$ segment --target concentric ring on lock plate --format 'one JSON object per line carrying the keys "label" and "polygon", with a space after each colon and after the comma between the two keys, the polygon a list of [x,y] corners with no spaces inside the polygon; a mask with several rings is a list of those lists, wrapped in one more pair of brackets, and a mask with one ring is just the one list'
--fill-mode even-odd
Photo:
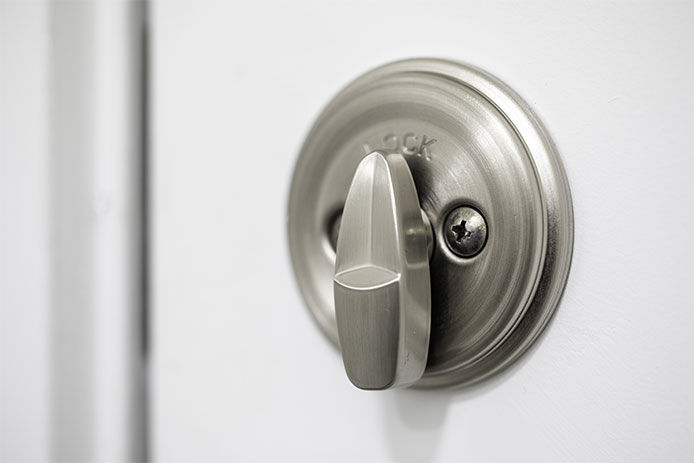
{"label": "concentric ring on lock plate", "polygon": [[[329,241],[331,221],[342,206],[357,163],[374,148],[400,149],[405,155],[419,192],[421,206],[428,216],[434,229],[436,245],[430,264],[432,284],[432,332],[427,370],[416,386],[429,387],[471,384],[499,371],[517,359],[543,331],[560,299],[569,273],[573,244],[573,218],[570,192],[566,176],[553,143],[527,104],[505,84],[478,68],[455,62],[433,59],[415,59],[391,63],[364,74],[341,91],[321,113],[307,137],[294,170],[289,199],[288,233],[292,265],[303,297],[321,329],[336,346],[338,342],[331,288],[335,256]],[[460,258],[446,248],[441,228],[448,211],[462,204],[471,205],[484,214],[489,226],[489,240],[481,253],[470,259]]]}

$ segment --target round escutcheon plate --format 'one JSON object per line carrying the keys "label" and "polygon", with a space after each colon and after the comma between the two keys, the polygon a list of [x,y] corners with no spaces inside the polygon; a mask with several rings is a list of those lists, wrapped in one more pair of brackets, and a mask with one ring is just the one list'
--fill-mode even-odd
{"label": "round escutcheon plate", "polygon": [[[351,83],[328,104],[308,135],[296,165],[290,193],[288,224],[289,244],[295,274],[308,307],[329,339],[337,345],[338,339],[333,302],[334,242],[335,227],[356,168],[363,156],[376,149],[398,150],[406,158],[418,191],[420,203],[433,228],[435,244],[430,262],[432,301],[432,321],[427,369],[417,386],[425,387],[469,384],[484,378],[510,364],[535,340],[546,325],[560,299],[569,272],[573,243],[573,222],[570,192],[564,170],[551,140],[526,103],[502,82],[477,68],[454,62],[431,59],[416,59],[392,63],[369,72]],[[471,206],[486,218],[487,240],[483,250],[471,257],[462,257],[447,248],[444,226],[449,212],[460,206]]]}

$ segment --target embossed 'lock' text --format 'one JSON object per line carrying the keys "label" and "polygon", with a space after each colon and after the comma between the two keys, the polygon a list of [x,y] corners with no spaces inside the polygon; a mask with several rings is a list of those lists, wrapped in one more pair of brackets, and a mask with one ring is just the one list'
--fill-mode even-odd
{"label": "embossed 'lock' text", "polygon": [[[412,156],[417,156],[422,157],[428,161],[432,159],[430,147],[438,140],[429,138],[425,135],[417,136],[415,133],[409,132],[401,136],[394,134],[388,134],[383,137],[383,144],[382,148],[396,151],[403,155]],[[374,150],[369,144],[364,144],[364,149],[367,154]]]}

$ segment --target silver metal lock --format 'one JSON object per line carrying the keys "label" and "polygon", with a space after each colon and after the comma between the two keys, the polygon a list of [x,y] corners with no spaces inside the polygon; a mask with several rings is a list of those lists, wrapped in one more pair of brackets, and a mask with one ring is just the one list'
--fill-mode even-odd
{"label": "silver metal lock", "polygon": [[470,384],[499,371],[520,356],[540,334],[557,306],[568,276],[573,244],[573,218],[569,187],[561,162],[545,130],[522,99],[497,79],[474,67],[436,59],[417,59],[393,63],[371,71],[350,84],[326,107],[306,139],[295,169],[289,200],[288,235],[294,270],[305,301],[326,335],[340,348],[348,378],[361,389],[380,389],[411,385],[430,387]]}

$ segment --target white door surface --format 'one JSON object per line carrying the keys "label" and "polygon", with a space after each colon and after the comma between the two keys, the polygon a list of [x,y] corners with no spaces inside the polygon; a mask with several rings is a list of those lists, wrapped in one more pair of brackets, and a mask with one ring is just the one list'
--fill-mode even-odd
{"label": "white door surface", "polygon": [[[694,4],[667,2],[334,2],[299,0],[292,2],[156,2],[152,9],[152,321],[152,455],[156,461],[534,461],[687,461],[694,455],[694,304],[691,290],[694,283],[694,195],[692,143],[694,88]],[[564,296],[551,323],[531,350],[506,371],[475,386],[450,390],[364,392],[349,384],[338,353],[318,329],[300,295],[290,263],[286,232],[286,210],[292,170],[302,141],[324,104],[351,79],[373,67],[398,59],[425,56],[449,58],[482,67],[512,86],[536,111],[557,145],[571,185],[575,217],[574,258]]]}

